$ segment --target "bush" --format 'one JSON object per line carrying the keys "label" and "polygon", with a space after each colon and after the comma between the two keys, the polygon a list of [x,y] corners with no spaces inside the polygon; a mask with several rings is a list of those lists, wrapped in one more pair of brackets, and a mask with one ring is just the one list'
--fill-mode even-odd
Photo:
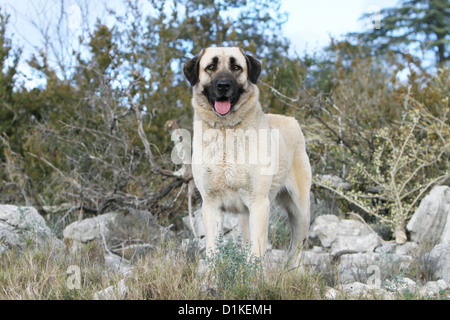
{"label": "bush", "polygon": [[[405,229],[407,222],[415,211],[424,193],[434,184],[445,177],[446,173],[438,174],[433,166],[441,162],[446,150],[440,145],[430,140],[426,126],[420,126],[420,121],[426,117],[423,108],[417,107],[407,110],[404,115],[404,121],[397,126],[377,130],[374,141],[376,148],[372,161],[366,162],[359,162],[352,168],[349,179],[356,185],[363,180],[366,191],[362,192],[358,190],[348,193],[365,208],[367,212],[375,216],[392,228],[398,243],[404,243],[406,239]],[[369,186],[373,192],[366,192]]]}
{"label": "bush", "polygon": [[206,260],[214,280],[214,284],[217,288],[217,293],[223,297],[241,299],[254,297],[257,283],[262,279],[262,260],[252,255],[249,244],[243,244],[240,236],[235,240],[231,237],[224,238],[221,234],[216,241],[216,251],[211,254]]}

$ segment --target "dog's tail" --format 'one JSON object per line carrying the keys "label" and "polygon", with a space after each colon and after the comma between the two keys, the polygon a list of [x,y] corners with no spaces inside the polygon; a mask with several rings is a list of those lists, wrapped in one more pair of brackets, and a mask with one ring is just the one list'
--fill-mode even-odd
{"label": "dog's tail", "polygon": [[292,186],[289,191],[292,199],[287,208],[291,230],[291,238],[289,250],[290,254],[294,254],[299,249],[306,237],[307,237],[310,223],[310,191],[312,178],[312,174],[308,156],[307,155],[303,135],[300,130],[301,138],[296,148],[291,169],[291,178]]}

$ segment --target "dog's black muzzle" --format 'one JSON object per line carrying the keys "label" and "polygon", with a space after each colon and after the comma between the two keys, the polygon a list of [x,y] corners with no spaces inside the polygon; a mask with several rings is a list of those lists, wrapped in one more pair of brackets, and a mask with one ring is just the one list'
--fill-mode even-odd
{"label": "dog's black muzzle", "polygon": [[232,111],[232,107],[238,102],[239,98],[243,91],[241,86],[237,82],[234,76],[227,74],[219,73],[211,82],[210,86],[205,86],[203,93],[207,98],[217,115],[222,117],[226,115]]}

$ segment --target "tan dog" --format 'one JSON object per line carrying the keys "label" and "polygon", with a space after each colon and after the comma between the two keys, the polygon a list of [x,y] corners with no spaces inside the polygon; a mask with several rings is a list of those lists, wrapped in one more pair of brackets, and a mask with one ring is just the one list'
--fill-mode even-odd
{"label": "tan dog", "polygon": [[265,254],[267,242],[270,206],[276,202],[287,210],[292,233],[290,247],[291,254],[300,246],[307,235],[310,221],[309,195],[311,183],[311,170],[308,157],[306,153],[304,137],[297,121],[291,117],[263,113],[259,100],[259,90],[256,84],[261,71],[261,66],[259,62],[239,48],[227,48],[211,47],[201,51],[199,55],[186,63],[183,72],[193,88],[194,128],[192,169],[195,182],[203,201],[202,209],[206,235],[207,254],[215,250],[216,238],[222,230],[224,211],[240,213],[240,223],[244,241],[250,241],[253,254],[259,257]]}

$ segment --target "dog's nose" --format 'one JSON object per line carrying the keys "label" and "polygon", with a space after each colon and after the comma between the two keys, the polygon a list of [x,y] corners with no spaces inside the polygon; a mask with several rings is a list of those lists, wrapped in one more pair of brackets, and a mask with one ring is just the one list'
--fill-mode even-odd
{"label": "dog's nose", "polygon": [[225,79],[223,80],[218,80],[216,83],[216,87],[220,92],[224,93],[228,91],[231,87],[231,81],[229,80],[225,80]]}

